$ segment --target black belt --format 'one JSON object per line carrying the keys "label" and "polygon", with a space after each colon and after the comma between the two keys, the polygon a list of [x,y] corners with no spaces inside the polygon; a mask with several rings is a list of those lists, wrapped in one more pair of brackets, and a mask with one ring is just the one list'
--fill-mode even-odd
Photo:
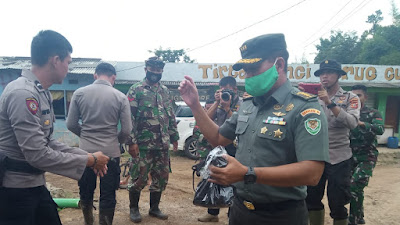
{"label": "black belt", "polygon": [[8,171],[19,172],[33,174],[41,174],[45,172],[32,166],[27,162],[25,161],[19,160],[15,160],[8,157],[6,157],[4,161],[5,161],[5,169]]}
{"label": "black belt", "polygon": [[236,195],[235,198],[237,204],[245,206],[248,210],[253,211],[276,211],[294,208],[298,206],[304,205],[304,200],[289,200],[280,202],[270,203],[261,203],[251,202],[244,199],[239,196]]}

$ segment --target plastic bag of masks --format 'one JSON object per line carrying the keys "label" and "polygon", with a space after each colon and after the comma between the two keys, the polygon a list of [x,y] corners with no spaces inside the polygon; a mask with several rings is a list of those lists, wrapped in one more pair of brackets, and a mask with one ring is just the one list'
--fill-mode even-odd
{"label": "plastic bag of masks", "polygon": [[218,146],[211,151],[207,156],[205,165],[200,172],[202,179],[197,186],[193,202],[194,205],[210,208],[219,208],[230,207],[233,201],[234,195],[234,186],[224,186],[217,184],[209,182],[208,179],[210,176],[210,171],[208,167],[211,165],[218,167],[225,167],[228,163],[226,159],[221,155],[227,154],[226,150],[222,147]]}

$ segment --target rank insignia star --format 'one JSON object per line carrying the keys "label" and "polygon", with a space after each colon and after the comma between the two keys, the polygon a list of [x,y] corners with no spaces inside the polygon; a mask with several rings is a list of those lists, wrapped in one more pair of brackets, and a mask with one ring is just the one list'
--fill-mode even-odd
{"label": "rank insignia star", "polygon": [[282,109],[283,105],[277,104],[276,104],[273,106],[274,110],[278,110]]}
{"label": "rank insignia star", "polygon": [[280,131],[280,129],[278,129],[274,131],[274,137],[281,138],[281,136],[283,133],[284,132]]}
{"label": "rank insignia star", "polygon": [[263,127],[263,129],[262,127],[260,133],[263,134],[264,134],[268,131],[267,127]]}
{"label": "rank insignia star", "polygon": [[287,105],[286,110],[288,113],[290,111],[294,108],[294,104],[292,103],[291,103]]}
{"label": "rank insignia star", "polygon": [[287,115],[285,114],[287,113],[278,112],[273,112],[274,115],[279,117]]}

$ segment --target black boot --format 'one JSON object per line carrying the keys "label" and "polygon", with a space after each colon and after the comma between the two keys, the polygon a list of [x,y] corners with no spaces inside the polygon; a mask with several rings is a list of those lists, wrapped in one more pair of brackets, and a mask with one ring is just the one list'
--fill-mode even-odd
{"label": "black boot", "polygon": [[84,201],[80,201],[80,205],[83,213],[84,220],[84,224],[87,225],[92,225],[94,224],[93,209],[93,201],[87,201],[89,202]]}
{"label": "black boot", "polygon": [[135,223],[137,223],[141,222],[142,218],[140,214],[138,205],[140,197],[140,192],[133,191],[129,191],[130,206],[130,220]]}
{"label": "black boot", "polygon": [[162,213],[160,209],[159,208],[159,204],[161,197],[162,192],[150,192],[150,206],[149,215],[164,220],[168,219],[168,215]]}
{"label": "black boot", "polygon": [[112,208],[108,209],[100,209],[99,214],[99,225],[112,225],[113,221],[114,214],[115,208]]}

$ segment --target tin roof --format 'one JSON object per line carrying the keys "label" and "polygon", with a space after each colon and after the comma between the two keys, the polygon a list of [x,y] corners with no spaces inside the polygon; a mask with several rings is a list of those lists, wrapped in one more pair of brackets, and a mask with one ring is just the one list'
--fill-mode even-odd
{"label": "tin roof", "polygon": [[[72,74],[90,74],[90,75],[94,74],[96,66],[100,63],[105,62],[98,58],[73,58],[72,62],[69,66],[69,73]],[[30,57],[0,57],[0,70],[3,69],[29,69],[31,68],[31,64]],[[109,63],[113,65],[115,67],[117,63],[114,61],[106,61]]]}

